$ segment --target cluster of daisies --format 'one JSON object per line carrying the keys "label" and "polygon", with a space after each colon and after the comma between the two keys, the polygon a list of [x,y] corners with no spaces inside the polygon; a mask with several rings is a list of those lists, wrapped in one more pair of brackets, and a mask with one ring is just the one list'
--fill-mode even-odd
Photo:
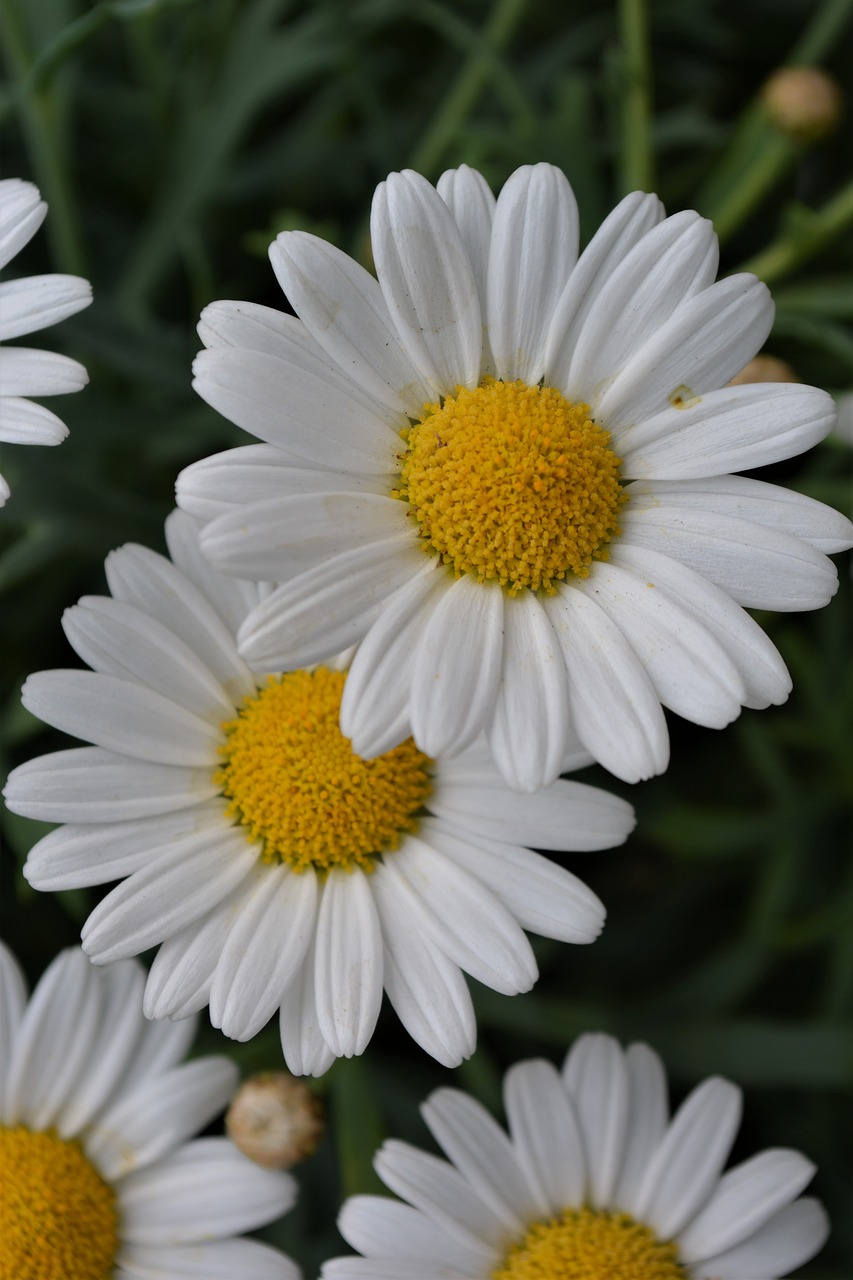
{"label": "cluster of daisies", "polygon": [[[432,184],[408,170],[378,186],[370,220],[375,276],[316,236],[284,232],[269,251],[293,315],[244,302],[217,302],[203,312],[194,387],[208,403],[258,440],[187,467],[165,530],[169,556],[128,544],[106,558],[107,596],[86,596],[63,615],[64,633],[86,667],[31,675],[22,696],[33,715],[86,744],[32,759],[11,773],[4,794],[11,811],[58,825],[31,850],[23,874],[40,891],[113,884],[84,924],[81,947],[56,959],[27,1005],[19,967],[0,951],[0,1152],[10,1193],[0,1240],[0,1272],[26,1280],[172,1280],[192,1276],[258,1280],[299,1274],[282,1253],[238,1234],[278,1218],[295,1198],[291,1175],[257,1167],[226,1138],[192,1138],[222,1110],[236,1082],[228,1059],[182,1061],[201,1009],[228,1038],[250,1040],[277,1014],[284,1062],[294,1075],[318,1075],[369,1046],[384,994],[414,1041],[447,1068],[474,1052],[477,1028],[466,973],[505,996],[529,991],[538,975],[528,934],[589,945],[604,927],[604,904],[551,853],[606,850],[625,841],[635,823],[632,807],[611,793],[561,776],[594,761],[629,783],[663,772],[669,748],[664,708],[709,728],[786,699],[791,681],[778,651],[745,609],[806,610],[827,604],[838,582],[827,554],[853,545],[853,526],[835,511],[791,491],[735,474],[803,452],[833,427],[833,402],[823,391],[794,383],[731,384],[764,343],[774,315],[768,289],[750,274],[717,280],[717,242],[709,223],[690,211],[667,217],[654,195],[626,196],[579,254],[577,203],[563,173],[545,163],[517,170],[496,199],[480,174],[463,166]],[[343,1207],[339,1230],[360,1255],[327,1262],[329,1280],[772,1280],[814,1256],[828,1232],[820,1203],[800,1195],[815,1170],[797,1151],[770,1150],[723,1172],[740,1121],[739,1091],[720,1078],[700,1084],[670,1119],[663,1065],[650,1049],[588,1034],[573,1046],[560,1073],[544,1060],[517,1064],[504,1080],[508,1134],[468,1095],[442,1088],[424,1103],[424,1117],[447,1161],[392,1140],[376,1156],[377,1173],[399,1199],[357,1196]],[[81,389],[87,373],[66,357],[15,346],[0,351],[1,440],[58,444],[64,424],[26,397]],[[54,274],[0,284],[0,335],[15,338],[73,314],[91,300],[86,281]],[[31,183],[0,182],[0,265],[37,230],[46,209]],[[158,947],[147,973],[134,957]]]}

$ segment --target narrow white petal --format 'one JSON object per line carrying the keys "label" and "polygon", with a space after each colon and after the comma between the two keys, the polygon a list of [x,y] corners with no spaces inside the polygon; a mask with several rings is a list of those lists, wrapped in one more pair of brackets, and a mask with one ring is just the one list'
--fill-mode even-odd
{"label": "narrow white petal", "polygon": [[270,249],[270,260],[281,287],[308,330],[338,368],[364,392],[370,394],[395,413],[418,417],[435,392],[402,348],[378,282],[366,270],[334,246],[310,233],[297,231],[281,233]]}
{"label": "narrow white petal", "polygon": [[233,1039],[245,1041],[257,1034],[280,1006],[284,993],[297,975],[313,933],[318,891],[316,874],[310,870],[298,875],[286,866],[265,866],[250,896],[243,901],[221,953],[210,994],[210,1014],[212,1023]]}
{"label": "narrow white petal", "polygon": [[134,1053],[127,1064],[122,1081],[122,1089],[130,1089],[150,1075],[156,1075],[182,1062],[189,1052],[196,1035],[198,1020],[194,1017],[189,1017],[179,1022],[144,1022],[142,1032]]}
{"label": "narrow white petal", "polygon": [[476,1022],[470,994],[460,968],[417,929],[413,928],[407,888],[399,875],[380,864],[373,873],[371,884],[381,924],[384,943],[384,985],[390,1001],[404,1027],[418,1044],[446,1067],[454,1067],[473,1053],[476,1046]]}
{"label": "narrow white petal", "polygon": [[56,446],[68,435],[68,429],[61,419],[45,407],[27,400],[4,395],[2,397],[2,420],[0,420],[0,441],[22,445]]}
{"label": "narrow white petal", "polygon": [[41,200],[38,188],[33,184],[18,178],[0,179],[0,270],[29,242],[47,214],[47,204]]}
{"label": "narrow white petal", "polygon": [[479,382],[482,341],[481,310],[473,271],[455,220],[436,190],[419,174],[408,170],[392,174],[376,188],[371,213],[371,238],[376,268],[385,301],[402,345],[415,367],[438,395],[451,394],[458,385],[473,387]]}
{"label": "narrow white petal", "polygon": [[742,1106],[740,1090],[729,1082],[713,1076],[696,1087],[678,1110],[648,1166],[637,1196],[637,1215],[652,1227],[660,1239],[666,1240],[676,1236],[707,1202],[717,1183],[739,1126]]}
{"label": "narrow white petal", "polygon": [[325,1040],[338,1056],[352,1057],[363,1052],[372,1036],[381,1003],[383,982],[381,929],[367,875],[357,868],[350,872],[334,867],[329,872],[321,893],[317,924],[315,984],[319,1027]]}
{"label": "narrow white petal", "polygon": [[555,308],[546,344],[544,383],[566,391],[573,351],[597,297],[610,277],[642,237],[664,217],[663,206],[657,197],[640,192],[632,192],[611,211],[581,255],[564,288]]}
{"label": "narrow white petal", "polygon": [[230,633],[234,635],[248,612],[261,599],[262,589],[259,584],[225,576],[217,572],[200,548],[199,537],[201,529],[200,523],[186,512],[174,509],[165,520],[165,537],[172,561],[214,607]]}
{"label": "narrow white petal", "polygon": [[436,189],[449,208],[459,229],[471,266],[480,300],[483,329],[482,373],[493,372],[491,353],[485,321],[485,300],[487,296],[487,278],[490,244],[496,199],[482,174],[463,163],[459,168],[443,172],[436,185]]}
{"label": "narrow white petal", "polygon": [[787,1275],[809,1260],[821,1249],[829,1234],[830,1226],[827,1214],[821,1203],[810,1197],[804,1197],[777,1213],[771,1220],[743,1242],[719,1254],[703,1260],[700,1266],[701,1276],[712,1276],[717,1280],[742,1280],[746,1277],[777,1277]]}
{"label": "narrow white petal", "polygon": [[150,1246],[122,1243],[116,1259],[135,1280],[236,1280],[301,1280],[301,1273],[298,1267],[277,1249],[254,1239],[221,1239],[209,1244],[197,1243],[180,1245]]}
{"label": "narrow white petal", "polygon": [[88,281],[79,277],[59,274],[48,274],[7,281],[0,285],[0,341],[6,341],[44,328],[59,322],[90,304],[92,299],[92,288]]}
{"label": "narrow white petal", "polygon": [[410,1260],[363,1258],[352,1256],[328,1260],[322,1265],[322,1280],[466,1280],[466,1273],[449,1268],[437,1271],[434,1262],[415,1263]]}
{"label": "narrow white petal", "polygon": [[601,1034],[587,1034],[576,1041],[566,1059],[562,1075],[577,1118],[585,1149],[587,1172],[587,1198],[594,1209],[610,1206],[619,1175],[628,1132],[629,1082],[624,1053],[620,1045],[611,1037]]}
{"label": "narrow white petal", "polygon": [[499,769],[509,786],[518,791],[533,792],[553,782],[561,771],[568,737],[569,721],[568,689],[564,662],[546,612],[534,594],[527,591],[504,600],[504,626],[503,657],[493,717],[487,732],[490,746]]}
{"label": "narrow white petal", "polygon": [[414,738],[420,748],[432,757],[456,754],[471,743],[483,728],[491,713],[500,674],[503,643],[503,592],[497,584],[480,584],[467,575],[453,582],[433,608],[415,653],[410,712]]}
{"label": "narrow white petal", "polygon": [[548,1218],[561,1213],[567,1208],[583,1206],[588,1182],[583,1141],[575,1114],[559,1075],[551,1063],[540,1059],[516,1063],[504,1077],[504,1100],[510,1130],[518,1162],[536,1198],[538,1216]]}
{"label": "narrow white petal", "polygon": [[517,169],[503,186],[495,209],[489,257],[486,318],[489,340],[498,377],[505,380],[519,379],[533,385],[542,379],[545,363],[545,346],[555,307],[578,257],[578,211],[575,196],[561,169],[542,163]]}
{"label": "narrow white petal", "polygon": [[316,927],[311,939],[300,971],[287,989],[281,1004],[279,1024],[281,1045],[287,1067],[295,1075],[322,1076],[335,1060],[336,1054],[327,1044],[320,1030],[317,1010],[315,970],[316,942]]}
{"label": "narrow white petal", "polygon": [[27,1004],[27,990],[23,972],[11,951],[0,938],[0,1047],[0,1120],[6,1120],[6,1105],[7,1083],[16,1037]]}
{"label": "narrow white petal", "polygon": [[628,1109],[628,1124],[620,1172],[613,1195],[613,1203],[635,1217],[635,1201],[649,1162],[664,1135],[668,1119],[668,1103],[666,1074],[659,1056],[645,1044],[636,1043],[629,1046],[625,1054],[629,1090]]}
{"label": "narrow white petal", "polygon": [[487,1249],[475,1250],[449,1238],[419,1210],[385,1197],[369,1195],[354,1195],[346,1200],[338,1217],[338,1230],[348,1244],[366,1258],[375,1259],[403,1260],[431,1265],[436,1268],[454,1268],[479,1279],[485,1267],[493,1261],[492,1251]]}
{"label": "narrow white petal", "polygon": [[53,352],[17,347],[0,348],[0,385],[4,396],[20,397],[47,396],[72,393],[81,389],[88,383],[88,374],[81,364],[67,357]]}

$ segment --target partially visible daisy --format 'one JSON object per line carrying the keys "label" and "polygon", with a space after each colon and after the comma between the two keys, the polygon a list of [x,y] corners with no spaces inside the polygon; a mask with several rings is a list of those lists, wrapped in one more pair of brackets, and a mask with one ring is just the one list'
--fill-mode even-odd
{"label": "partially visible daisy", "polygon": [[[213,1024],[240,1041],[253,1037],[279,1008],[283,1054],[293,1074],[320,1074],[337,1057],[362,1053],[372,1035],[384,990],[413,1038],[446,1065],[455,1065],[475,1048],[475,1019],[462,969],[497,991],[512,995],[532,987],[538,971],[525,930],[569,942],[590,943],[603,927],[604,909],[596,896],[570,872],[530,849],[595,851],[621,843],[634,825],[632,806],[604,791],[562,779],[534,797],[510,793],[481,742],[450,762],[425,757],[410,740],[368,762],[356,756],[338,726],[341,695],[350,677],[336,664],[255,678],[237,653],[235,633],[264,590],[218,574],[200,553],[196,522],[176,511],[166,524],[172,561],[136,545],[111,553],[105,565],[112,598],[87,597],[64,615],[65,634],[92,671],[45,671],[27,679],[22,701],[41,720],[96,745],[32,759],[10,775],[5,794],[12,811],[65,825],[42,839],[29,854],[23,874],[42,891],[122,880],[93,911],[82,932],[84,951],[100,964],[161,945],[148,979],[144,1011],[153,1018],[179,1018],[209,1003]],[[578,744],[555,763],[555,772],[590,761]]]}
{"label": "partially visible daisy", "polygon": [[147,1023],[142,1013],[143,967],[133,960],[96,970],[78,948],[62,951],[43,975],[28,1004],[23,976],[10,951],[0,942],[0,1247],[0,1274],[15,1280],[176,1280],[182,1277],[240,1276],[242,1280],[299,1280],[299,1268],[271,1246],[235,1236],[277,1219],[294,1204],[295,1184],[289,1174],[259,1168],[225,1138],[194,1138],[225,1106],[236,1082],[236,1067],[225,1057],[208,1057],[182,1063],[194,1035],[194,1019],[177,1025]]}
{"label": "partially visible daisy", "polygon": [[[88,381],[86,370],[78,362],[56,353],[15,346],[0,349],[0,442],[40,445],[57,445],[67,436],[67,427],[55,414],[23,397],[59,395],[80,390]],[[0,283],[0,342],[34,332],[58,322],[89,305],[93,297],[89,282],[79,277],[57,274],[44,274]],[[35,185],[16,178],[0,180],[0,271],[29,241],[45,218],[47,207]],[[0,507],[9,497],[9,487],[0,475]]]}
{"label": "partially visible daisy", "polygon": [[774,312],[767,286],[747,273],[714,282],[719,252],[711,224],[690,211],[666,218],[657,197],[636,192],[619,203],[579,257],[576,200],[561,171],[543,163],[516,170],[495,200],[481,175],[466,167],[445,173],[434,188],[414,171],[393,174],[375,191],[371,241],[378,280],[335,248],[304,232],[283,232],[269,250],[274,270],[299,319],[245,303],[214,303],[202,316],[194,387],[209,404],[264,442],[204,459],[178,477],[178,505],[207,522],[202,548],[224,572],[282,584],[254,609],[239,631],[240,652],[253,669],[287,669],[327,659],[337,645],[359,643],[342,707],[342,729],[364,757],[409,735],[430,756],[456,754],[485,730],[500,771],[513,787],[530,791],[554,779],[571,725],[588,751],[617,776],[632,782],[665,769],[669,748],[663,706],[703,726],[722,727],[748,708],[784,702],[791,682],[779,653],[743,607],[797,611],[825,605],[837,588],[837,574],[825,555],[853,542],[851,523],[821,504],[767,483],[728,474],[795,455],[825,436],[835,419],[832,399],[816,388],[785,384],[725,385],[764,344]]}
{"label": "partially visible daisy", "polygon": [[504,1078],[504,1100],[509,1126],[509,1136],[472,1096],[448,1088],[434,1092],[421,1109],[424,1119],[450,1163],[399,1141],[386,1141],[373,1163],[384,1183],[407,1203],[364,1194],[346,1201],[338,1221],[342,1236],[365,1257],[338,1258],[323,1265],[323,1280],[651,1280],[775,1280],[800,1266],[821,1248],[828,1233],[827,1215],[817,1200],[797,1197],[814,1175],[815,1166],[795,1150],[769,1149],[722,1173],[740,1122],[741,1096],[738,1087],[715,1076],[698,1086],[669,1120],[665,1072],[658,1056],[642,1043],[624,1049],[607,1035],[587,1035],[575,1042],[560,1073],[546,1060],[517,1063]]}

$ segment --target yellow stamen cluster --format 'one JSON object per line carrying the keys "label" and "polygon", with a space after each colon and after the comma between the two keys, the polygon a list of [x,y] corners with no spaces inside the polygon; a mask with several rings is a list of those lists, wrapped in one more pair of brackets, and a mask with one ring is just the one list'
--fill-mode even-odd
{"label": "yellow stamen cluster", "polygon": [[582,1208],[565,1210],[558,1218],[532,1226],[523,1240],[511,1249],[502,1265],[492,1273],[492,1280],[686,1280],[687,1272],[679,1263],[675,1244],[658,1242],[650,1230],[626,1214]]}
{"label": "yellow stamen cluster", "polygon": [[488,379],[472,391],[461,387],[439,405],[426,405],[423,418],[405,433],[408,447],[402,463],[401,484],[395,495],[408,502],[426,545],[458,573],[472,573],[479,581],[496,580],[513,595],[523,588],[553,590],[552,583],[573,575],[587,577],[593,557],[604,558],[606,544],[618,531],[618,510],[626,498],[618,479],[619,460],[609,445],[609,434],[590,419],[588,405],[570,403],[554,388]]}
{"label": "yellow stamen cluster", "polygon": [[0,1128],[0,1276],[17,1280],[110,1280],[118,1248],[118,1219],[115,1194],[84,1154],[79,1142],[62,1140],[53,1131],[33,1132],[23,1127]]}
{"label": "yellow stamen cluster", "polygon": [[301,670],[270,678],[265,688],[243,702],[236,718],[224,724],[223,762],[214,779],[230,802],[228,813],[245,828],[248,839],[262,841],[266,861],[287,863],[298,871],[335,867],[373,869],[377,855],[396,848],[403,833],[416,830],[419,812],[431,791],[429,761],[410,740],[370,762],[357,756],[339,728],[339,712],[346,674],[321,667],[313,671]]}

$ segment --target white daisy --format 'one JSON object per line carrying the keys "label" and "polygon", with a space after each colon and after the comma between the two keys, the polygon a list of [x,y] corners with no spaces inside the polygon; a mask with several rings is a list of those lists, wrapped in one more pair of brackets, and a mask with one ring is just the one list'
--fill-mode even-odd
{"label": "white daisy", "polygon": [[560,1073],[546,1060],[517,1063],[505,1076],[504,1096],[509,1136],[472,1096],[448,1088],[434,1092],[421,1109],[424,1119],[450,1163],[399,1141],[387,1141],[375,1158],[375,1168],[386,1185],[407,1203],[369,1195],[352,1197],[340,1211],[340,1234],[365,1257],[338,1258],[323,1265],[323,1280],[651,1280],[771,1280],[787,1274],[820,1250],[829,1230],[821,1203],[798,1195],[813,1177],[814,1165],[795,1150],[769,1149],[722,1173],[740,1122],[741,1096],[738,1087],[716,1076],[698,1086],[669,1121],[665,1076],[659,1056],[642,1043],[624,1050],[607,1035],[586,1035],[574,1044]]}
{"label": "white daisy", "polygon": [[836,572],[824,555],[853,541],[851,523],[819,503],[756,480],[724,474],[795,455],[825,435],[834,421],[833,401],[819,389],[795,385],[725,386],[765,341],[774,312],[767,288],[750,274],[714,282],[718,246],[710,224],[691,211],[665,218],[658,198],[637,192],[623,199],[578,258],[576,201],[561,171],[544,164],[518,169],[495,200],[481,175],[466,167],[444,174],[435,189],[414,171],[391,175],[375,192],[371,239],[379,281],[331,245],[303,232],[284,232],[269,250],[275,272],[299,319],[246,303],[216,303],[203,313],[194,386],[207,402],[265,443],[210,457],[181,473],[178,504],[207,522],[202,548],[226,572],[282,584],[252,612],[239,632],[240,652],[254,669],[287,669],[324,660],[340,645],[359,643],[342,709],[342,729],[364,757],[408,733],[430,756],[459,752],[484,730],[503,776],[517,789],[531,790],[554,779],[570,722],[591,754],[615,774],[632,782],[666,768],[668,739],[662,705],[699,724],[722,728],[741,710],[785,701],[791,683],[778,651],[741,606],[788,610],[823,606],[836,590]]}
{"label": "white daisy", "polygon": [[[234,634],[263,593],[258,587],[219,575],[199,551],[196,522],[175,511],[166,525],[172,561],[136,545],[112,553],[105,565],[112,598],[86,597],[63,617],[68,640],[94,671],[50,671],[29,677],[22,694],[25,705],[45,722],[95,745],[29,760],[11,775],[4,795],[12,811],[64,825],[41,840],[29,854],[24,874],[43,891],[121,880],[95,908],[82,932],[84,951],[100,964],[162,944],[148,979],[144,1008],[149,1017],[182,1017],[209,1002],[213,1024],[240,1041],[253,1037],[279,1008],[284,1059],[294,1074],[321,1074],[337,1055],[361,1054],[373,1032],[384,990],[413,1038],[443,1063],[453,1066],[474,1050],[476,1022],[462,970],[506,995],[528,990],[538,974],[525,929],[567,942],[590,943],[600,931],[605,911],[596,896],[569,871],[525,847],[594,851],[622,842],[634,823],[632,808],[618,797],[565,779],[534,797],[509,792],[481,742],[450,762],[427,758],[409,741],[368,763],[356,756],[338,726],[341,693],[348,676],[333,665],[256,679],[238,655]],[[554,769],[589,762],[578,744]]]}
{"label": "white daisy", "polygon": [[[56,353],[14,346],[0,349],[0,441],[18,444],[57,445],[67,436],[67,427],[55,414],[24,397],[63,394],[80,390],[88,381],[86,370],[77,362]],[[44,274],[0,283],[0,342],[34,332],[58,322],[89,305],[93,297],[89,282],[79,277],[57,274]],[[0,271],[28,243],[44,219],[47,209],[35,185],[16,178],[0,180]],[[0,507],[9,498],[9,487],[0,475]]]}
{"label": "white daisy", "polygon": [[141,1009],[144,969],[134,960],[95,970],[79,949],[62,951],[44,974],[27,1005],[24,978],[10,951],[0,942],[0,1162],[3,1190],[0,1238],[0,1274],[13,1280],[180,1280],[191,1277],[239,1277],[243,1280],[300,1280],[297,1267],[273,1247],[235,1236],[280,1217],[295,1201],[295,1184],[289,1174],[259,1168],[225,1138],[192,1138],[225,1108],[236,1082],[236,1067],[225,1057],[208,1057],[182,1063],[194,1034],[194,1019],[177,1025],[147,1023]]}

